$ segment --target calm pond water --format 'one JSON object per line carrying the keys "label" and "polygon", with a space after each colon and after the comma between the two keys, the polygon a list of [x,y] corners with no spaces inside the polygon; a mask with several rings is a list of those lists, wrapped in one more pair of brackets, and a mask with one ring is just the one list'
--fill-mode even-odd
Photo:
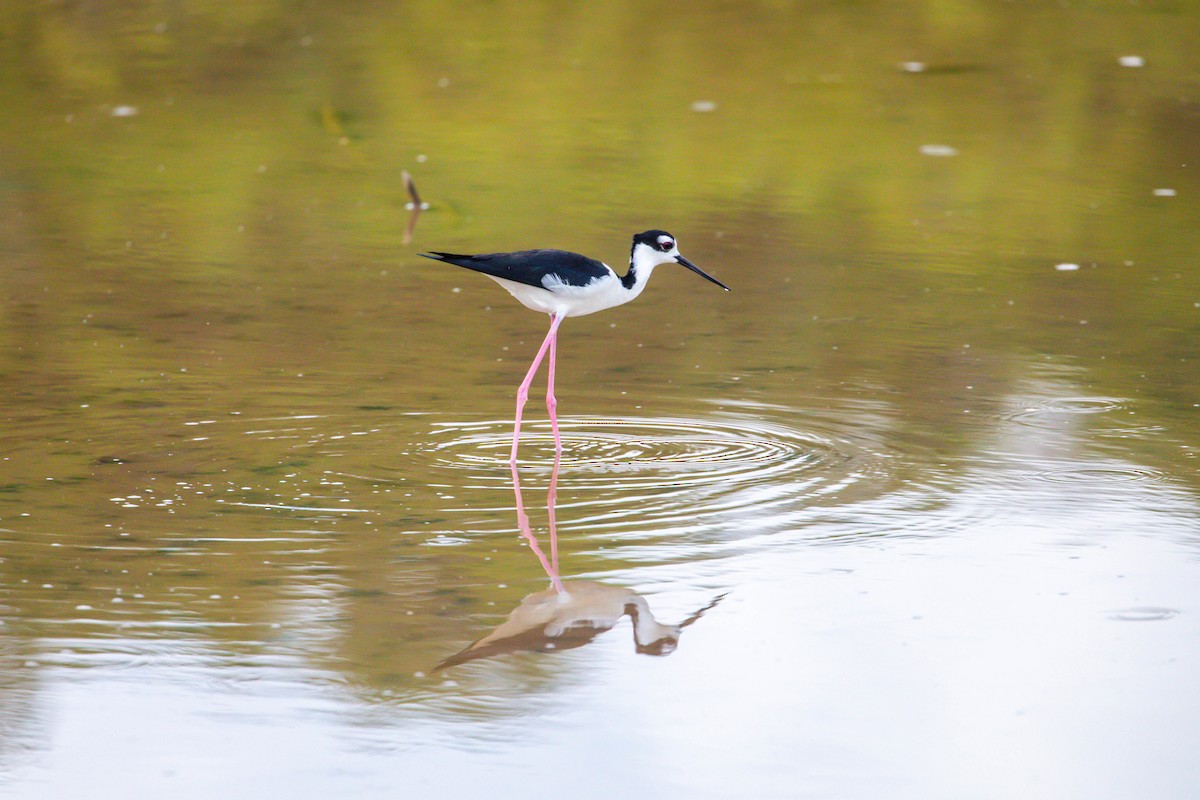
{"label": "calm pond water", "polygon": [[[1200,782],[1200,269],[1200,11],[1192,4],[604,4],[306,4],[250,2],[6,4],[0,23],[0,797],[450,797],[563,791],[574,797],[767,798],[1191,798]],[[557,465],[536,383],[516,478],[507,466],[513,393],[548,324],[482,277],[416,257],[424,249],[475,252],[557,245],[624,266],[633,232],[670,229],[687,257],[734,288],[731,294],[667,266],[634,304],[563,324],[557,384],[565,452]],[[402,171],[410,172],[429,208],[411,225]]]}

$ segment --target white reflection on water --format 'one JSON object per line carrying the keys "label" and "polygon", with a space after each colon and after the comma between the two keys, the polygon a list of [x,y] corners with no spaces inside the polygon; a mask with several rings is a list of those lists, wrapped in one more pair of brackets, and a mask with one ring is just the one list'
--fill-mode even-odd
{"label": "white reflection on water", "polygon": [[598,635],[611,629],[627,614],[632,622],[634,643],[638,654],[667,655],[675,651],[683,630],[698,620],[725,596],[720,595],[678,625],[665,624],[655,617],[646,599],[629,588],[590,580],[562,581],[559,568],[556,515],[557,485],[561,463],[556,452],[547,492],[547,521],[551,555],[547,557],[533,531],[525,507],[518,469],[515,463],[510,465],[519,530],[548,577],[550,588],[526,596],[500,625],[456,654],[444,659],[433,668],[435,672],[479,659],[520,652],[560,652],[588,644]]}

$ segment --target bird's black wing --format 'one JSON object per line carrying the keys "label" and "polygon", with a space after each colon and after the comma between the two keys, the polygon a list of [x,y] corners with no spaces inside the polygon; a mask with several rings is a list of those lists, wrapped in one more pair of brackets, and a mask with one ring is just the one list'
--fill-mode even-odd
{"label": "bird's black wing", "polygon": [[603,263],[579,254],[560,250],[542,249],[504,253],[467,255],[439,252],[423,253],[419,255],[484,273],[488,275],[540,288],[546,288],[543,279],[548,275],[553,275],[563,283],[580,286],[585,285],[594,279],[609,275],[609,270]]}
{"label": "bird's black wing", "polygon": [[546,635],[544,625],[529,631],[524,631],[513,636],[485,643],[479,640],[458,653],[439,662],[432,671],[437,672],[447,668],[478,659],[523,652],[559,652],[580,647],[589,643],[601,633],[605,632],[612,627],[595,626],[582,624],[569,627],[557,636]]}

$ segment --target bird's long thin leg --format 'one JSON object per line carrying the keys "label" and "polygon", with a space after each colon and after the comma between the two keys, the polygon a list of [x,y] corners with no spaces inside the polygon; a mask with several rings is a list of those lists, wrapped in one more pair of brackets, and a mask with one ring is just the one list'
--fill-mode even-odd
{"label": "bird's long thin leg", "polygon": [[520,386],[517,394],[512,451],[510,457],[510,464],[516,464],[520,429],[523,408],[528,398],[529,389],[535,374],[547,350],[554,340],[558,327],[563,317],[552,315],[551,325],[548,333],[537,353],[530,368]]}
{"label": "bird's long thin leg", "polygon": [[560,454],[556,450],[547,496],[548,521],[551,551],[551,566],[554,574],[558,575],[558,556],[556,514],[557,486],[560,463]]}
{"label": "bird's long thin leg", "polygon": [[556,363],[557,335],[556,330],[552,330],[549,351],[548,377],[546,403],[550,418],[555,445],[555,454],[556,460],[561,455],[562,447],[556,414],[557,402],[554,392]]}

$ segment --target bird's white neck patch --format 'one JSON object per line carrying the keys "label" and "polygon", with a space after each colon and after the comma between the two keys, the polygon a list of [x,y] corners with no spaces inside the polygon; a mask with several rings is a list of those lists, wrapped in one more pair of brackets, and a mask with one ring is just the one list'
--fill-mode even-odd
{"label": "bird's white neck patch", "polygon": [[632,251],[630,265],[635,271],[645,277],[649,277],[650,272],[658,265],[674,261],[678,252],[677,247],[668,252],[664,252],[644,243],[639,242]]}

